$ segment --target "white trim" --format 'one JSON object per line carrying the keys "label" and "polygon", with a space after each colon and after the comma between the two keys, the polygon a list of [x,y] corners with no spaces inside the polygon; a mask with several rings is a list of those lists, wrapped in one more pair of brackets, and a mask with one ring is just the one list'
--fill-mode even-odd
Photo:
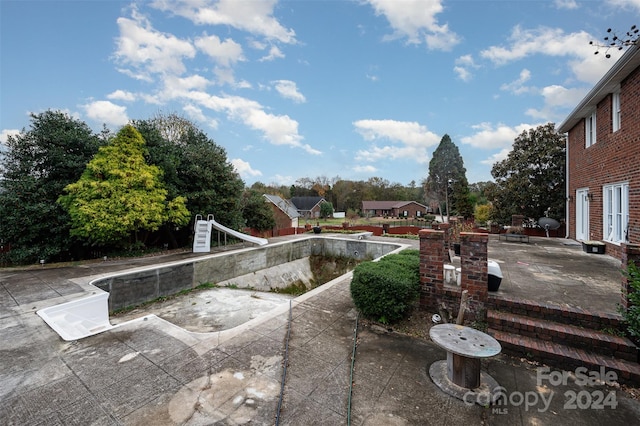
{"label": "white trim", "polygon": [[597,140],[597,124],[596,120],[597,116],[596,114],[597,110],[593,110],[585,119],[585,149],[595,144]]}
{"label": "white trim", "polygon": [[619,243],[628,241],[629,207],[629,182],[618,182],[602,186],[603,240],[612,243]]}
{"label": "white trim", "polygon": [[620,89],[619,89],[612,93],[612,131],[614,132],[618,131],[621,127],[621,117],[620,94]]}

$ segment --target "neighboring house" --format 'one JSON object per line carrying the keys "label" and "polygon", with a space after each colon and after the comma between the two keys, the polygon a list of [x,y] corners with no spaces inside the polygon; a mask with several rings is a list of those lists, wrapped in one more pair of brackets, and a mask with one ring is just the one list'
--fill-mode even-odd
{"label": "neighboring house", "polygon": [[569,237],[580,241],[595,240],[606,242],[606,253],[620,258],[620,243],[640,244],[640,45],[630,47],[586,96],[558,128],[559,133],[567,133],[567,216]]}
{"label": "neighboring house", "polygon": [[304,196],[302,197],[292,197],[290,201],[295,207],[300,215],[305,218],[320,218],[320,205],[326,201],[324,197],[316,196]]}
{"label": "neighboring house", "polygon": [[272,207],[276,224],[276,229],[284,229],[293,227],[296,228],[299,226],[299,217],[300,215],[295,207],[289,202],[276,195],[265,194],[263,195]]}
{"label": "neighboring house", "polygon": [[419,218],[429,213],[428,207],[414,201],[362,201],[362,214],[368,217],[382,217],[386,216],[397,217],[414,217]]}

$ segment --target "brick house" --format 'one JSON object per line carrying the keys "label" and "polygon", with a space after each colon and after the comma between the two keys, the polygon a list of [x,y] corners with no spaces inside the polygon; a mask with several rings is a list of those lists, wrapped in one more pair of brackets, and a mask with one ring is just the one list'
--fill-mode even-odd
{"label": "brick house", "polygon": [[604,241],[607,254],[621,258],[621,243],[640,244],[640,46],[634,45],[617,61],[558,128],[559,133],[567,133],[567,217],[569,237],[580,241],[591,240]]}
{"label": "brick house", "polygon": [[299,219],[300,215],[295,207],[289,202],[276,195],[265,194],[263,195],[272,208],[276,224],[275,229],[277,230],[291,228],[297,228],[299,225]]}
{"label": "brick house", "polygon": [[304,196],[300,197],[292,197],[290,201],[295,207],[301,216],[308,219],[313,218],[319,218],[321,209],[320,206],[323,202],[326,202],[325,198],[317,196]]}
{"label": "brick house", "polygon": [[362,201],[362,215],[370,217],[382,217],[386,216],[395,217],[411,217],[420,218],[427,214],[429,211],[428,207],[414,201]]}

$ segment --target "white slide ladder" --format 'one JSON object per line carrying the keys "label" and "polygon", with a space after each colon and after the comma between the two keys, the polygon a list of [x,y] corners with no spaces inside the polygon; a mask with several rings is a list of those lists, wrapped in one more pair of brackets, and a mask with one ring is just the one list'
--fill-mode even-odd
{"label": "white slide ladder", "polygon": [[[194,237],[193,246],[193,253],[199,253],[210,252],[210,245],[211,239],[212,225],[210,220],[203,220],[201,215],[196,215],[196,218],[194,228],[195,233]],[[212,221],[214,215],[209,215],[207,219],[211,218]]]}
{"label": "white slide ladder", "polygon": [[196,218],[194,228],[195,232],[193,246],[193,252],[196,253],[210,252],[210,245],[212,228],[239,239],[259,245],[264,245],[268,244],[268,240],[263,238],[257,237],[242,233],[226,227],[215,221],[213,214],[208,214],[207,220],[203,220],[201,215],[196,215]]}

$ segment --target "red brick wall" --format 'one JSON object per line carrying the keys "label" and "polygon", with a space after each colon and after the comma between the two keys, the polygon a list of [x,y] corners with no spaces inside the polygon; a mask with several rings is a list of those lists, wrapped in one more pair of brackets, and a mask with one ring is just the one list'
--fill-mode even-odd
{"label": "red brick wall", "polygon": [[[393,216],[404,217],[404,211],[407,211],[407,217],[423,217],[427,214],[425,208],[416,203],[413,202],[399,208],[393,208]],[[416,215],[419,210],[420,212],[420,216]]]}
{"label": "red brick wall", "polygon": [[[580,121],[569,133],[569,192],[570,196],[568,218],[570,239],[576,237],[575,210],[576,206],[575,193],[578,188],[588,188],[593,197],[589,204],[590,240],[603,240],[603,185],[625,181],[629,181],[629,233],[630,243],[640,243],[640,68],[638,68],[623,81],[620,88],[621,116],[621,129],[612,133],[612,95],[607,96],[598,104],[596,121],[597,127],[596,134],[597,142],[585,149],[585,137],[584,120]],[[615,244],[607,244],[606,253],[617,257],[621,255],[619,246]]]}
{"label": "red brick wall", "polygon": [[443,266],[447,254],[445,250],[445,237],[446,231],[426,229],[419,232],[420,244],[420,309],[432,312],[440,310],[443,305],[455,316],[458,310],[462,291],[467,289],[469,298],[465,318],[470,321],[486,321],[486,306],[488,298],[487,252],[488,234],[470,233],[461,233],[461,287],[444,286],[444,271]]}
{"label": "red brick wall", "polygon": [[291,218],[278,207],[270,203],[272,207],[274,214],[275,224],[276,222],[275,229],[277,230],[285,228],[289,228],[292,226],[292,222]]}

